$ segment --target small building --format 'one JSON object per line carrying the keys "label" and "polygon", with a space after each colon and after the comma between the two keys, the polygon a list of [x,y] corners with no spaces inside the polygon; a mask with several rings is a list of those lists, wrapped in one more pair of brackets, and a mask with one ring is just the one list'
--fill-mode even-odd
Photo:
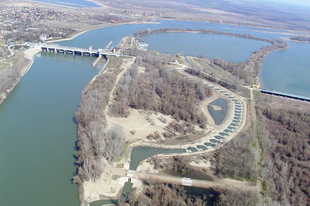
{"label": "small building", "polygon": [[107,22],[111,23],[115,23],[115,20],[111,19]]}
{"label": "small building", "polygon": [[40,40],[44,42],[47,38],[47,35],[45,34],[41,34],[40,36]]}
{"label": "small building", "polygon": [[260,88],[260,85],[256,85],[254,83],[251,87],[251,88],[258,89]]}

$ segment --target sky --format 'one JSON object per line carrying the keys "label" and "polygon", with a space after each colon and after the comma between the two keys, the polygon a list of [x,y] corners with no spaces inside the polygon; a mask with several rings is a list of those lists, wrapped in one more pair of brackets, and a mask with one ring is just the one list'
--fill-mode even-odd
{"label": "sky", "polygon": [[269,0],[269,2],[273,2],[276,3],[276,1],[279,2],[288,3],[293,4],[306,5],[310,6],[310,0],[280,0],[272,1],[274,0]]}

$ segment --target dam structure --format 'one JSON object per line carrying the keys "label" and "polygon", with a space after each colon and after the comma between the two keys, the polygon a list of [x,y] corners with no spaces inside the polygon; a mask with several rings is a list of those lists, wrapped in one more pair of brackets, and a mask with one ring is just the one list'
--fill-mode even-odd
{"label": "dam structure", "polygon": [[60,46],[52,45],[42,45],[41,48],[42,51],[49,52],[60,53],[77,55],[88,56],[92,56],[97,57],[101,56],[102,57],[113,56],[117,57],[122,56],[122,54],[114,49],[112,51],[106,50],[108,49],[100,50],[101,49],[95,50],[91,49],[91,46],[89,49],[73,47]]}

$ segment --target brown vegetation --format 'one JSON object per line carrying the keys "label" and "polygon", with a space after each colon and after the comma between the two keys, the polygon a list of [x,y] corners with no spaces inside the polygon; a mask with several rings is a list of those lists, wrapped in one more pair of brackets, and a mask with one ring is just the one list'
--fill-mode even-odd
{"label": "brown vegetation", "polygon": [[145,187],[141,195],[138,191],[133,190],[129,196],[127,201],[128,201],[130,205],[157,206],[173,206],[177,205],[184,206],[188,205],[191,206],[197,206],[206,205],[206,201],[200,197],[186,194],[186,190],[182,186],[176,185],[171,185],[160,183],[155,182],[148,180],[144,180]]}
{"label": "brown vegetation", "polygon": [[233,206],[253,206],[257,205],[258,201],[257,194],[253,193],[254,192],[240,190],[228,189],[218,189],[218,188],[214,190],[216,194],[214,198],[214,205],[217,206],[228,206],[226,205]]}
{"label": "brown vegetation", "polygon": [[261,136],[262,147],[265,155],[262,161],[262,178],[264,178],[263,187],[264,195],[270,197],[274,201],[281,203],[283,205],[288,204],[292,205],[296,204],[303,205],[310,205],[310,179],[309,181],[310,172],[310,114],[308,113],[297,110],[288,110],[280,109],[266,108],[263,109],[264,121],[262,127],[266,131]]}
{"label": "brown vegetation", "polygon": [[219,149],[215,151],[213,160],[212,161],[214,166],[213,170],[215,175],[221,178],[227,178],[227,177],[235,179],[242,179],[253,180],[257,178],[258,172],[256,167],[255,169],[255,161],[259,155],[259,151],[257,151],[255,147],[251,147],[254,141],[254,138],[250,130],[249,130],[240,134],[232,140]]}
{"label": "brown vegetation", "polygon": [[104,159],[111,163],[117,156],[119,156],[123,147],[124,139],[124,134],[120,126],[115,126],[107,130],[106,129],[107,123],[105,117],[104,111],[109,101],[111,91],[116,80],[117,74],[121,71],[120,67],[122,61],[118,61],[115,58],[110,61],[110,64],[115,63],[115,67],[110,69],[107,73],[101,74],[98,75],[93,82],[86,86],[82,92],[82,96],[80,106],[74,117],[78,124],[78,137],[76,157],[77,157],[77,170],[78,176],[76,176],[74,181],[78,183],[91,179],[94,181],[99,177],[103,170],[105,163]]}
{"label": "brown vegetation", "polygon": [[174,120],[165,127],[166,132],[163,133],[163,135],[165,138],[169,138],[169,139],[181,134],[185,135],[191,133],[195,133],[195,129],[194,125],[186,123],[187,122],[179,123]]}
{"label": "brown vegetation", "polygon": [[2,102],[6,97],[6,96],[10,91],[16,84],[20,79],[23,74],[22,73],[23,69],[28,66],[31,62],[31,60],[27,59],[25,59],[21,53],[17,53],[15,57],[14,58],[16,61],[12,67],[7,68],[0,71],[0,105]]}
{"label": "brown vegetation", "polygon": [[[256,205],[258,202],[257,194],[249,191],[230,189],[223,189],[217,188],[208,190],[202,189],[202,191],[197,193],[188,191],[187,189],[182,186],[165,184],[150,180],[144,180],[144,187],[141,193],[139,190],[133,189],[130,194],[126,201],[131,205],[161,205],[173,206],[177,205],[184,206],[182,205],[203,206],[208,205],[223,206],[230,205],[235,206],[239,206],[243,205],[252,206]],[[193,188],[194,190],[197,189],[199,188]]]}
{"label": "brown vegetation", "polygon": [[[190,124],[197,124],[204,129],[206,122],[206,118],[199,110],[198,104],[212,93],[209,88],[202,84],[190,81],[181,77],[177,74],[170,71],[164,68],[165,64],[156,55],[149,58],[137,58],[137,63],[132,68],[128,70],[120,81],[113,95],[114,99],[114,102],[109,111],[113,116],[126,116],[128,113],[128,108],[148,110],[162,113],[166,115],[170,115],[178,121],[183,120]],[[145,72],[139,72],[138,66],[142,66],[145,68]],[[146,54],[147,57],[150,54]]]}
{"label": "brown vegetation", "polygon": [[148,159],[151,165],[153,165],[155,170],[161,169],[162,170],[170,169],[180,174],[185,174],[192,169],[191,165],[189,163],[189,158],[185,156],[178,156],[168,157],[164,160],[166,161],[161,161],[161,159],[157,156],[152,156],[154,157],[149,157]]}

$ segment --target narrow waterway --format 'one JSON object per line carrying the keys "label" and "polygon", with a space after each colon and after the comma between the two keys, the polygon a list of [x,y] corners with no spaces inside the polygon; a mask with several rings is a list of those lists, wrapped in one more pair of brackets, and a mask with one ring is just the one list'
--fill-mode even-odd
{"label": "narrow waterway", "polygon": [[14,206],[27,205],[31,206],[38,205],[51,206],[62,205],[75,206],[79,205],[78,192],[77,186],[71,183],[71,179],[75,172],[75,159],[73,155],[75,154],[75,143],[77,139],[76,130],[76,125],[73,120],[74,115],[78,107],[80,100],[80,93],[86,83],[99,72],[98,68],[92,69],[91,64],[94,58],[48,53],[41,53],[35,56],[35,61],[31,69],[21,80],[17,86],[3,103],[0,108],[0,163],[1,167],[0,184],[0,205],[7,206]]}

